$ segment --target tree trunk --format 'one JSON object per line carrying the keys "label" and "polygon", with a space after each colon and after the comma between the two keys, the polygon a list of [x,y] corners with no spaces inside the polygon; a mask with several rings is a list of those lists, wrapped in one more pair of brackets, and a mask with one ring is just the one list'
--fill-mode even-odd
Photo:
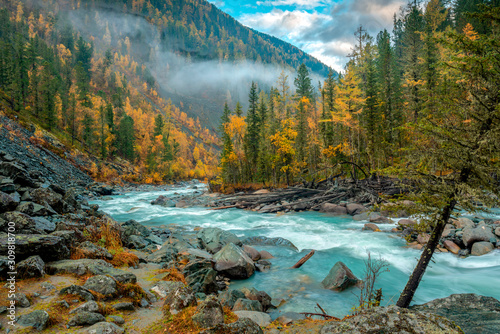
{"label": "tree trunk", "polygon": [[396,305],[403,308],[408,308],[418,287],[421,280],[438,244],[444,229],[456,204],[456,200],[452,198],[443,209],[441,217],[434,228],[432,232],[431,236],[422,253],[419,261],[400,296]]}
{"label": "tree trunk", "polygon": [[309,259],[314,255],[315,251],[316,250],[311,250],[309,253],[302,258],[293,266],[289,269],[295,269],[299,268]]}

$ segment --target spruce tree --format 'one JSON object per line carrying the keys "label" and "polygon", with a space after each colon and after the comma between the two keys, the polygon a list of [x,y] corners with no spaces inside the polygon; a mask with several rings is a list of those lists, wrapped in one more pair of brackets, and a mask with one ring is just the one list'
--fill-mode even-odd
{"label": "spruce tree", "polygon": [[296,88],[296,94],[298,101],[303,97],[307,97],[311,102],[313,99],[313,87],[309,76],[309,72],[305,64],[303,62],[299,67],[297,71],[297,76],[294,80],[294,84]]}

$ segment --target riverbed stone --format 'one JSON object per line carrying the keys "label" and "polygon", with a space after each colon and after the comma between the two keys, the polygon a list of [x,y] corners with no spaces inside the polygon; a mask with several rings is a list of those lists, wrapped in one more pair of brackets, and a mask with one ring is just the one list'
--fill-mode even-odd
{"label": "riverbed stone", "polygon": [[263,250],[259,251],[259,252],[261,260],[266,260],[274,258],[274,256],[267,251],[266,250]]}
{"label": "riverbed stone", "polygon": [[465,245],[469,247],[476,242],[486,241],[490,241],[493,237],[496,239],[492,232],[490,227],[484,224],[479,224],[476,228],[468,227],[464,228],[463,233],[462,239]]}
{"label": "riverbed stone", "polygon": [[412,306],[411,309],[436,314],[451,320],[461,327],[464,332],[468,334],[495,334],[500,333],[500,301],[492,297],[481,296],[476,294],[454,294],[445,298],[436,299],[424,304]]}
{"label": "riverbed stone", "polygon": [[16,303],[16,307],[25,308],[27,308],[31,306],[31,305],[26,295],[27,294],[21,293],[23,292],[19,292],[14,294],[14,298],[13,299]]}
{"label": "riverbed stone", "polygon": [[417,242],[420,244],[424,245],[428,243],[430,238],[430,235],[426,233],[419,233],[417,237]]}
{"label": "riverbed stone", "polygon": [[256,249],[252,247],[247,245],[243,245],[242,248],[245,253],[253,260],[251,261],[258,261],[261,257],[260,253]]}
{"label": "riverbed stone", "polygon": [[255,268],[254,262],[246,255],[244,251],[233,243],[228,243],[230,244],[225,245],[221,250],[214,255],[215,266],[215,270],[230,278],[239,279],[244,279],[248,278],[254,274]]}
{"label": "riverbed stone", "polygon": [[43,206],[49,205],[53,209],[58,213],[63,214],[65,210],[64,209],[65,207],[62,195],[59,194],[49,188],[38,188],[29,192],[33,202]]}
{"label": "riverbed stone", "polygon": [[68,321],[67,325],[68,327],[81,326],[90,326],[96,324],[96,323],[105,321],[105,317],[102,315],[98,313],[94,312],[81,311],[77,313]]}
{"label": "riverbed stone", "polygon": [[242,246],[243,245],[239,238],[234,234],[230,232],[215,227],[213,228],[204,228],[198,232],[197,237],[199,240],[202,247],[212,253],[216,253],[226,245],[232,243],[238,246]]}
{"label": "riverbed stone", "polygon": [[413,220],[409,219],[400,219],[397,224],[403,228],[410,228],[414,227],[417,223]]}
{"label": "riverbed stone", "polygon": [[188,286],[192,288],[195,293],[199,292],[207,294],[217,293],[219,288],[217,284],[217,273],[211,260],[203,259],[193,261],[189,262],[183,269],[182,272],[186,279]]}
{"label": "riverbed stone", "polygon": [[255,263],[255,267],[257,271],[262,272],[266,272],[270,270],[272,265],[270,261],[264,260],[261,259],[256,262]]}
{"label": "riverbed stone", "polygon": [[94,301],[89,301],[77,307],[69,312],[69,314],[71,314],[83,311],[90,312],[99,312],[99,305]]}
{"label": "riverbed stone", "polygon": [[259,246],[277,246],[288,247],[294,250],[298,251],[298,248],[290,241],[286,239],[280,237],[270,238],[263,236],[256,236],[252,237],[249,237],[241,241],[246,245]]}
{"label": "riverbed stone", "polygon": [[184,283],[176,281],[163,281],[163,280],[154,284],[154,286],[150,290],[158,294],[161,298],[165,298],[170,292],[180,287],[184,286]]}
{"label": "riverbed stone", "polygon": [[328,274],[322,282],[322,285],[327,289],[338,291],[342,291],[350,287],[360,283],[360,281],[344,263],[339,261],[332,267]]}
{"label": "riverbed stone", "polygon": [[87,334],[122,334],[126,331],[125,330],[114,323],[111,322],[101,321],[87,328],[85,332]]}
{"label": "riverbed stone", "polygon": [[465,217],[461,217],[454,221],[453,224],[459,229],[463,229],[467,227],[473,227],[475,226],[474,222],[470,219]]}
{"label": "riverbed stone", "polygon": [[90,259],[113,259],[113,256],[108,250],[89,241],[86,241],[82,243],[76,248],[76,251],[81,253],[85,258]]}
{"label": "riverbed stone", "polygon": [[494,232],[497,237],[500,237],[500,226],[498,227],[496,227],[494,231]]}
{"label": "riverbed stone", "polygon": [[271,318],[269,314],[263,312],[253,311],[235,311],[234,314],[238,316],[239,319],[243,318],[247,318],[253,321],[259,325],[259,326],[264,327],[268,326],[271,322]]}
{"label": "riverbed stone", "polygon": [[71,285],[69,286],[64,288],[59,291],[59,294],[62,295],[69,294],[73,295],[77,295],[84,299],[84,300],[89,301],[94,300],[94,297],[91,292],[87,289],[81,286],[75,285]]}
{"label": "riverbed stone", "polygon": [[347,213],[352,216],[363,213],[368,211],[368,208],[358,203],[350,203],[346,205]]}
{"label": "riverbed stone", "polygon": [[197,313],[192,316],[193,322],[200,327],[205,328],[209,328],[224,323],[224,317],[223,308],[215,295],[210,295],[203,301],[198,305],[197,309]]}
{"label": "riverbed stone", "polygon": [[164,308],[166,312],[174,315],[178,313],[185,308],[192,306],[196,306],[197,304],[196,298],[194,293],[192,289],[183,285],[182,287],[177,288],[169,293],[165,299]]}
{"label": "riverbed stone", "polygon": [[445,240],[443,243],[443,244],[446,249],[454,254],[458,254],[461,249],[461,248],[452,241],[450,240]]}
{"label": "riverbed stone", "polygon": [[255,300],[251,300],[246,298],[239,298],[235,303],[232,309],[234,311],[257,311],[262,312],[263,310],[262,306],[259,301]]}
{"label": "riverbed stone", "polygon": [[20,201],[15,201],[13,197],[8,194],[5,193],[0,191],[0,214],[5,212],[14,210],[18,205]]}
{"label": "riverbed stone", "polygon": [[327,322],[319,331],[320,334],[337,334],[350,333],[354,334],[377,333],[420,333],[451,334],[459,334],[463,333],[460,328],[451,321],[438,315],[400,308],[396,306],[390,306],[388,307],[377,307],[362,311],[361,313],[346,320]]}
{"label": "riverbed stone", "polygon": [[380,231],[379,227],[375,224],[371,223],[368,223],[364,224],[364,226],[362,230],[377,232],[381,232]]}
{"label": "riverbed stone", "polygon": [[295,321],[305,320],[306,318],[307,317],[303,314],[302,314],[295,312],[287,312],[285,313],[280,315],[276,320],[277,321],[281,324],[285,326],[290,324],[294,322]]}
{"label": "riverbed stone", "polygon": [[455,228],[453,224],[446,224],[441,236],[443,238],[444,238],[448,237],[454,233],[455,229]]}
{"label": "riverbed stone", "polygon": [[487,241],[484,241],[480,242],[476,242],[472,245],[471,254],[471,255],[478,256],[484,255],[490,252],[494,249],[494,245],[491,243]]}
{"label": "riverbed stone", "polygon": [[36,224],[32,217],[24,213],[16,211],[7,212],[3,215],[3,219],[4,219],[8,222],[12,222],[15,224],[15,228],[17,233],[16,237],[21,234],[40,234],[44,233],[36,228]]}
{"label": "riverbed stone", "polygon": [[19,262],[16,266],[17,271],[18,275],[18,279],[19,278],[27,279],[25,278],[43,277],[45,274],[45,263],[39,255],[35,255]]}
{"label": "riverbed stone", "polygon": [[117,285],[116,281],[112,278],[108,276],[102,275],[96,275],[88,278],[83,286],[84,288],[100,293],[106,297],[110,297],[114,296],[117,292]]}
{"label": "riverbed stone", "polygon": [[245,298],[245,294],[241,291],[240,290],[228,289],[230,290],[225,290],[219,293],[218,298],[218,299],[222,305],[231,309],[233,309],[233,308],[235,304],[238,299]]}
{"label": "riverbed stone", "polygon": [[331,203],[323,203],[321,206],[319,211],[322,212],[331,214],[336,215],[347,215],[347,208],[344,206]]}
{"label": "riverbed stone", "polygon": [[260,326],[254,321],[249,318],[239,318],[236,322],[229,324],[220,324],[210,329],[204,330],[198,334],[264,334]]}
{"label": "riverbed stone", "polygon": [[49,314],[44,310],[36,310],[32,312],[27,314],[25,314],[20,316],[19,319],[16,324],[25,327],[31,327],[35,329],[40,331],[44,330],[47,326],[49,319]]}
{"label": "riverbed stone", "polygon": [[[20,261],[29,257],[36,253],[45,261],[52,261],[67,258],[71,255],[67,244],[65,240],[59,236],[42,234],[16,234],[16,260]],[[0,235],[0,254],[7,254],[7,250],[8,244],[7,235]]]}
{"label": "riverbed stone", "polygon": [[65,260],[47,263],[46,269],[49,274],[70,273],[82,276],[86,274],[99,275],[108,275],[112,277],[117,281],[121,283],[136,283],[137,279],[134,274],[120,269],[115,268],[109,263],[103,260],[97,259],[81,259],[79,260]]}
{"label": "riverbed stone", "polygon": [[122,302],[112,305],[112,308],[118,311],[134,311],[135,309],[134,305],[130,302]]}
{"label": "riverbed stone", "polygon": [[371,223],[382,224],[390,224],[394,222],[390,219],[384,216],[379,215],[377,216],[368,218]]}

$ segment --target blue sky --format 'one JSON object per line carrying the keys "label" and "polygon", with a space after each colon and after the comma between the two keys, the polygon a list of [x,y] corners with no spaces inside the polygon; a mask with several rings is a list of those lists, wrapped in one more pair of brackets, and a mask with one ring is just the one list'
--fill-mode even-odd
{"label": "blue sky", "polygon": [[219,8],[234,17],[243,24],[259,31],[264,32],[282,39],[302,49],[338,71],[342,69],[346,62],[346,55],[349,54],[354,43],[354,32],[361,24],[374,38],[380,30],[387,29],[392,32],[393,16],[405,2],[400,0],[263,0],[240,1],[236,0],[208,0]]}

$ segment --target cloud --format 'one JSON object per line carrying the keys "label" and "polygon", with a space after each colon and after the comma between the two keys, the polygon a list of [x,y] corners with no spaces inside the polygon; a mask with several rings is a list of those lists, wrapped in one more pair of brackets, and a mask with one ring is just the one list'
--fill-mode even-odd
{"label": "cloud", "polygon": [[257,1],[257,5],[272,6],[276,7],[279,6],[294,6],[306,8],[311,8],[322,7],[326,6],[331,2],[327,0],[266,0],[264,1]]}

